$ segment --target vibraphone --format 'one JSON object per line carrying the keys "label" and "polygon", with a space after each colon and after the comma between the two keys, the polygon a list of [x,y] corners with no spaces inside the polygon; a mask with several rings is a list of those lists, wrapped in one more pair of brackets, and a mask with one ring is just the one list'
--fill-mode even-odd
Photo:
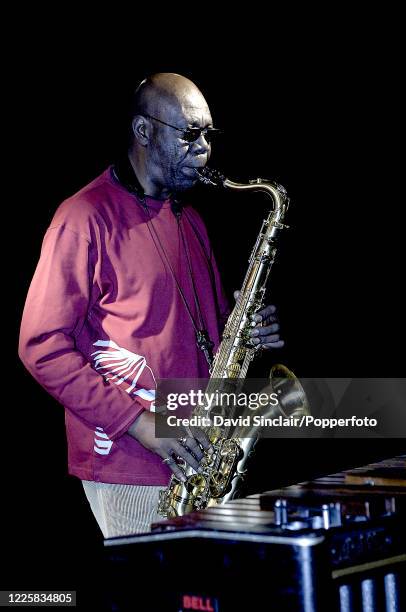
{"label": "vibraphone", "polygon": [[330,611],[395,612],[406,611],[405,587],[406,575],[406,454],[388,460],[303,483],[237,500],[199,512],[156,523],[151,534],[107,540],[105,548],[110,569],[112,609],[120,612],[130,610],[152,610],[182,612],[187,610],[218,611],[253,610],[323,612]]}

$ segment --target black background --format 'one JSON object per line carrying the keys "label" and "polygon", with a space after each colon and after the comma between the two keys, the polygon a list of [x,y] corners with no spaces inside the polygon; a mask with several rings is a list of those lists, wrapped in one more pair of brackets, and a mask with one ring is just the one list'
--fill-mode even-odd
{"label": "black background", "polygon": [[[13,423],[6,427],[5,477],[10,477],[4,497],[8,574],[4,588],[28,589],[57,588],[92,592],[89,569],[97,565],[102,543],[79,482],[67,476],[63,411],[25,371],[16,354],[19,322],[27,290],[38,258],[43,235],[58,204],[97,175],[113,160],[125,141],[126,115],[130,93],[142,78],[155,71],[175,71],[193,79],[205,94],[216,125],[224,130],[224,139],[212,156],[211,166],[220,168],[232,179],[244,181],[261,176],[275,179],[286,187],[292,200],[287,221],[291,228],[282,234],[278,260],[272,273],[272,299],[278,306],[286,349],[268,356],[255,367],[259,375],[267,371],[274,360],[284,362],[301,376],[401,376],[402,361],[399,357],[401,317],[399,302],[402,273],[402,227],[392,183],[396,171],[388,138],[398,128],[392,93],[398,78],[392,63],[397,49],[378,44],[375,29],[361,21],[355,25],[350,19],[335,33],[328,18],[321,26],[293,35],[287,22],[257,29],[247,24],[237,33],[229,26],[213,35],[207,17],[191,21],[198,24],[195,37],[183,26],[179,36],[160,36],[149,18],[146,35],[138,21],[118,44],[110,38],[111,27],[84,31],[76,26],[64,33],[61,22],[45,33],[22,34],[10,52],[17,59],[11,70],[12,115],[3,118],[13,132],[8,157],[12,164],[6,182],[11,187],[6,209],[13,214],[10,248],[4,267],[12,271],[9,283],[17,300],[7,332],[11,332],[11,360],[12,400],[4,406]],[[251,474],[251,491],[266,490],[401,453],[405,446],[403,440],[269,440],[259,449]],[[193,197],[208,227],[229,298],[242,281],[250,252],[268,205],[262,196],[198,191]]]}

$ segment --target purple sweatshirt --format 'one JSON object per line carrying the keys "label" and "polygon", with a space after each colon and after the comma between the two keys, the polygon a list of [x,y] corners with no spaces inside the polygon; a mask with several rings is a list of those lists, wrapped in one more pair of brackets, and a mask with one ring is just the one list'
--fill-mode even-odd
{"label": "purple sweatshirt", "polygon": [[[29,290],[22,319],[19,354],[24,364],[38,382],[65,407],[69,473],[83,479],[103,482],[148,485],[166,485],[171,473],[159,456],[145,448],[125,431],[143,410],[152,408],[157,380],[163,378],[194,378],[208,376],[208,367],[203,354],[196,346],[195,331],[161,248],[161,243],[194,317],[198,320],[186,255],[176,219],[169,202],[146,197],[152,221],[147,223],[148,216],[138,199],[117,182],[109,168],[101,175],[59,206],[45,235],[38,265]],[[180,222],[189,248],[194,280],[205,324],[216,350],[222,325],[229,311],[204,224],[195,210],[188,205],[183,211]]]}

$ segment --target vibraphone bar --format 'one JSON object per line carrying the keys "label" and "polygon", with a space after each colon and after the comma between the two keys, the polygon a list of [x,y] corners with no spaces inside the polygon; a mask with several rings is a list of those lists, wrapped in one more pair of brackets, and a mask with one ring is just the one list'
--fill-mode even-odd
{"label": "vibraphone bar", "polygon": [[[317,612],[333,611],[346,612],[399,612],[406,609],[405,595],[406,561],[406,454],[363,467],[236,500],[198,512],[156,523],[151,534],[107,540],[105,548],[113,577],[111,598],[118,612],[138,609],[166,611],[203,610],[208,611],[263,610]],[[134,592],[139,605],[134,607]]]}

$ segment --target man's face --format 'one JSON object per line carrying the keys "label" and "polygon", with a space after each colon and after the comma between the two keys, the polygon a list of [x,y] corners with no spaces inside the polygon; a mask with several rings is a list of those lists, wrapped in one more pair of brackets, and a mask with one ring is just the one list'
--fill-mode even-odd
{"label": "man's face", "polygon": [[[162,188],[175,192],[185,191],[193,186],[198,179],[195,169],[204,167],[208,161],[212,149],[202,133],[195,142],[186,142],[183,138],[181,132],[152,120],[153,126],[153,137],[150,148],[150,160],[153,166],[154,182]],[[204,128],[212,126],[212,118],[207,104],[202,96],[197,91],[184,96],[177,105],[162,105],[157,112],[156,117],[183,130],[192,127]]]}

